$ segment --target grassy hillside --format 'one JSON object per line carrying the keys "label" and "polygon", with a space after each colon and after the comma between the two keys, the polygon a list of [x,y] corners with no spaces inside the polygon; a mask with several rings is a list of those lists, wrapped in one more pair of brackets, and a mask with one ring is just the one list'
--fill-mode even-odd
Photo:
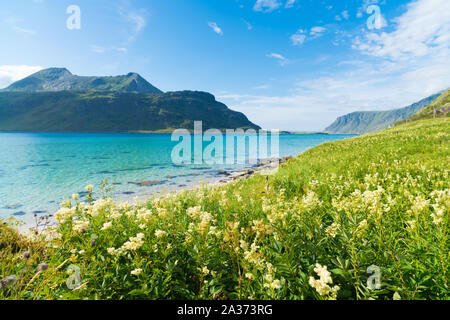
{"label": "grassy hillside", "polygon": [[440,95],[436,94],[404,108],[385,111],[377,111],[355,112],[339,117],[335,122],[325,129],[325,132],[329,133],[344,134],[361,134],[378,131],[389,127],[393,125],[397,122],[406,119],[423,109]]}
{"label": "grassy hillside", "polygon": [[82,91],[57,91],[55,92],[0,92],[0,131],[60,132],[115,132],[168,130],[178,128],[193,128],[194,120],[203,120],[203,128],[215,128],[219,129],[232,128],[260,128],[248,120],[244,114],[230,110],[223,104],[216,101],[213,95],[202,92],[185,91],[160,94],[146,94],[122,92]]}
{"label": "grassy hillside", "polygon": [[448,90],[438,97],[428,106],[420,112],[410,117],[407,121],[413,121],[425,119],[431,119],[435,117],[438,118],[443,118],[448,116],[450,109],[450,90]]}
{"label": "grassy hillside", "polygon": [[[267,176],[258,175],[222,187],[209,187],[151,200],[134,207],[108,199],[94,201],[89,194],[89,204],[69,199],[55,217],[61,222],[49,243],[21,238],[5,225],[0,227],[0,277],[4,278],[0,298],[53,299],[85,298],[94,299],[267,299],[449,299],[449,204],[450,119],[418,121],[379,132],[342,141],[327,143],[309,150],[284,164],[276,175]],[[368,289],[368,267],[373,265],[380,267],[381,289]],[[37,239],[45,235],[33,235]]]}

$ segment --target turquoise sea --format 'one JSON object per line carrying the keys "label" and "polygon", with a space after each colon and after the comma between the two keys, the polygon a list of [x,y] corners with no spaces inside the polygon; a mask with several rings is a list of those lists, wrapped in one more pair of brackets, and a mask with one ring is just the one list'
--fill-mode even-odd
{"label": "turquoise sea", "polygon": [[[218,170],[241,170],[243,165],[175,165],[171,159],[171,151],[178,142],[171,141],[171,134],[88,134],[56,133],[0,133],[0,219],[12,216],[31,225],[34,220],[34,214],[43,215],[54,213],[62,201],[71,197],[72,193],[80,193],[83,198],[84,187],[88,184],[98,186],[101,181],[106,178],[112,183],[114,188],[111,195],[116,199],[132,201],[135,196],[144,197],[157,193],[189,187],[200,183],[200,181],[211,182],[219,180],[224,177]],[[347,138],[354,135],[329,135],[323,134],[283,135],[279,137],[279,156],[296,155],[310,148],[325,142]],[[141,186],[139,182],[148,182]],[[204,147],[210,143],[205,141]]]}

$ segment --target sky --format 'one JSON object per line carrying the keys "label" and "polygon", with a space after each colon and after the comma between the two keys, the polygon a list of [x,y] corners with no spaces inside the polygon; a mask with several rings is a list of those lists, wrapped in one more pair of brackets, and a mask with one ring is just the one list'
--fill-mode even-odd
{"label": "sky", "polygon": [[210,92],[232,109],[245,113],[251,121],[267,129],[314,131],[323,130],[339,116],[355,111],[384,110],[403,107],[450,87],[450,0],[164,0],[0,0],[0,89],[41,69],[51,67],[65,67],[76,75],[115,75],[137,72],[162,91],[195,90]]}

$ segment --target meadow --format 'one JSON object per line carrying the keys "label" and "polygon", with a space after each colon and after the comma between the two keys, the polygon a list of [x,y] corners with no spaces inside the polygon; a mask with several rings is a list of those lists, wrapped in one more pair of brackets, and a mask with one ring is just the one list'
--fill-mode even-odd
{"label": "meadow", "polygon": [[4,221],[0,227],[0,293],[0,299],[315,299],[449,299],[449,206],[450,120],[445,118],[412,122],[374,133],[336,142],[329,142],[311,149],[282,165],[277,173],[270,175],[259,174],[221,186],[203,185],[195,190],[178,192],[132,205],[109,198],[110,187],[105,184],[98,187],[103,194],[102,198],[94,199],[91,185],[85,188],[89,193],[87,201],[81,201],[76,193],[62,204],[55,217],[60,224],[46,231],[19,234],[14,221]]}

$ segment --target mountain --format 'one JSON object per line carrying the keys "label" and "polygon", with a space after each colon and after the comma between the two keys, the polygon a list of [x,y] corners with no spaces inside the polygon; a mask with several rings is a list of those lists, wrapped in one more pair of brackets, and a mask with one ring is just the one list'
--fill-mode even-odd
{"label": "mountain", "polygon": [[340,117],[333,123],[325,129],[325,133],[340,134],[362,134],[385,129],[395,124],[396,122],[404,120],[420,111],[430,104],[435,99],[440,95],[438,93],[409,106],[403,108],[385,111],[376,111],[354,112]]}
{"label": "mountain", "polygon": [[260,129],[260,127],[250,122],[244,114],[231,110],[224,104],[217,101],[214,96],[206,92],[192,91],[184,91],[163,93],[137,74],[114,77],[86,77],[74,76],[66,69],[51,68],[37,73],[15,83],[0,92],[0,131],[23,132],[114,132],[151,131],[168,132],[177,128],[193,129],[193,121],[202,120],[204,129],[212,128],[223,129],[247,128]]}
{"label": "mountain", "polygon": [[230,110],[224,104],[217,102],[211,94],[203,92],[184,91],[153,95],[122,92],[107,92],[87,91],[83,92],[65,91],[55,92],[0,92],[0,131],[47,132],[118,132],[141,131],[170,131],[177,128],[183,128],[192,129],[194,120],[203,120],[203,128],[215,128],[219,129],[234,128],[250,128],[259,129],[259,127],[250,122],[244,114]]}
{"label": "mountain", "polygon": [[450,109],[450,89],[442,93],[439,97],[438,97],[429,105],[425,108],[419,112],[407,119],[409,123],[409,121],[414,121],[423,119],[442,118],[447,117],[449,113]]}
{"label": "mountain", "polygon": [[85,90],[113,91],[122,92],[155,93],[153,94],[163,93],[162,91],[154,87],[137,73],[130,73],[126,75],[105,77],[85,76],[81,76],[73,75],[70,71],[65,68],[51,68],[45,69],[14,83],[2,91],[31,92],[51,91],[74,90],[74,91]]}

